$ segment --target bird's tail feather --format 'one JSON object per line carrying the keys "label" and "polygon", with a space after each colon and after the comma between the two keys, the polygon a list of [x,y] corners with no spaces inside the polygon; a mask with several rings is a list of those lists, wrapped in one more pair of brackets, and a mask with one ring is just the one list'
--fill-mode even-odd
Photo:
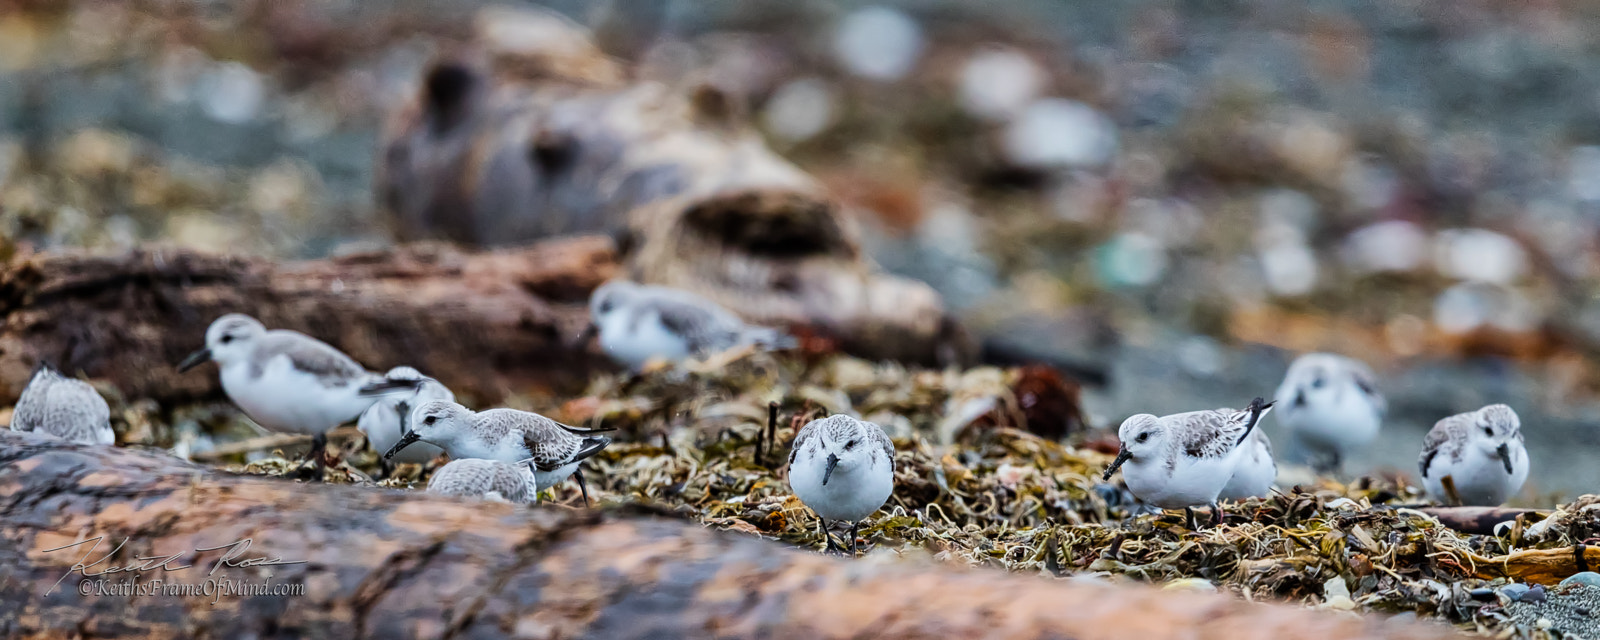
{"label": "bird's tail feather", "polygon": [[1235,446],[1241,444],[1250,437],[1254,429],[1260,421],[1270,410],[1275,403],[1265,401],[1263,397],[1255,397],[1246,410],[1250,414],[1248,420],[1246,429],[1236,442]]}

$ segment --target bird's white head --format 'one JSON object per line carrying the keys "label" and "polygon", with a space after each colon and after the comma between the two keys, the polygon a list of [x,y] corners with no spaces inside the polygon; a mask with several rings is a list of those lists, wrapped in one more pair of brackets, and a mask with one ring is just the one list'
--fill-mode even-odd
{"label": "bird's white head", "polygon": [[1308,406],[1328,406],[1350,398],[1365,398],[1381,415],[1385,408],[1381,395],[1375,390],[1371,371],[1361,362],[1339,355],[1327,353],[1310,353],[1297,358],[1290,367],[1276,395],[1277,400],[1290,412]]}
{"label": "bird's white head", "polygon": [[596,288],[591,295],[589,307],[592,322],[599,325],[606,318],[617,312],[627,305],[632,296],[640,286],[630,281],[621,279],[613,279]]}
{"label": "bird's white head", "polygon": [[419,381],[429,379],[415,368],[408,366],[396,366],[386,372],[384,375],[385,379],[400,381]]}
{"label": "bird's white head", "polygon": [[1108,479],[1119,467],[1130,459],[1143,460],[1159,454],[1167,445],[1168,434],[1157,417],[1150,414],[1137,414],[1126,419],[1119,427],[1120,450],[1118,456],[1103,474],[1103,479]]}
{"label": "bird's white head", "polygon": [[827,464],[823,485],[832,476],[870,464],[872,457],[879,449],[870,430],[876,426],[841,413],[815,420],[820,448],[818,454]]}
{"label": "bird's white head", "polygon": [[231,313],[216,319],[209,327],[206,334],[206,347],[192,354],[179,365],[179,371],[185,371],[208,361],[214,361],[223,366],[249,359],[258,341],[267,331],[260,322],[245,314]]}
{"label": "bird's white head", "polygon": [[410,408],[409,412],[404,412],[405,418],[401,424],[402,436],[390,450],[384,454],[386,458],[391,458],[405,448],[418,441],[427,442],[448,450],[465,433],[465,424],[473,414],[471,410],[454,402],[440,401],[429,401]]}
{"label": "bird's white head", "polygon": [[1511,446],[1514,441],[1520,440],[1520,419],[1513,409],[1503,404],[1494,404],[1482,408],[1476,412],[1468,436],[1472,442],[1490,456],[1500,458],[1510,474],[1512,465]]}

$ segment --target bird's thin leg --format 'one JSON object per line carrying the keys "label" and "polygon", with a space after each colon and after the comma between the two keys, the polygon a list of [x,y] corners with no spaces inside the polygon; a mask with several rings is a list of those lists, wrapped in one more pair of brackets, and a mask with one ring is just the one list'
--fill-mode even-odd
{"label": "bird's thin leg", "polygon": [[314,473],[321,480],[325,480],[325,474],[327,466],[325,455],[327,444],[327,437],[325,432],[314,434],[311,448],[309,455],[314,466]]}
{"label": "bird's thin leg", "polygon": [[1185,520],[1187,525],[1190,530],[1198,530],[1198,525],[1197,518],[1192,509],[1192,507],[1185,507]]}
{"label": "bird's thin leg", "polygon": [[385,459],[380,456],[379,460],[380,470],[379,480],[391,478],[395,470],[396,465],[392,460]]}
{"label": "bird's thin leg", "polygon": [[857,541],[859,533],[859,521],[857,521],[852,523],[850,533],[850,553],[851,557],[855,557],[857,554]]}
{"label": "bird's thin leg", "polygon": [[1337,474],[1342,473],[1342,454],[1339,450],[1335,449],[1331,455],[1330,467],[1329,472],[1333,474]]}
{"label": "bird's thin leg", "polygon": [[590,503],[585,480],[580,466],[579,468],[574,470],[574,476],[580,486],[580,490],[583,498],[585,507],[589,507]]}
{"label": "bird's thin leg", "polygon": [[1213,516],[1212,520],[1214,525],[1219,526],[1223,525],[1225,516],[1222,508],[1218,502],[1213,502],[1211,505]]}
{"label": "bird's thin leg", "polygon": [[826,543],[825,553],[832,553],[837,551],[842,554],[844,549],[836,544],[827,527],[825,519],[819,516],[819,527],[825,539]]}

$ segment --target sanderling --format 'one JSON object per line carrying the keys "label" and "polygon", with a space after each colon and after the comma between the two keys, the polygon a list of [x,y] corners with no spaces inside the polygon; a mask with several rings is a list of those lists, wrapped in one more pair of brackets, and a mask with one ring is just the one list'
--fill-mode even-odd
{"label": "sanderling", "polygon": [[1159,417],[1149,414],[1134,415],[1125,420],[1119,428],[1120,452],[1102,476],[1107,481],[1120,466],[1129,490],[1143,502],[1162,508],[1184,508],[1190,527],[1195,527],[1192,507],[1204,505],[1212,507],[1214,522],[1221,524],[1223,517],[1216,498],[1233,477],[1239,455],[1249,449],[1241,446],[1248,439],[1261,418],[1273,405],[1256,397],[1244,410],[1223,409],[1189,412]]}
{"label": "sanderling", "polygon": [[[364,394],[382,394],[375,403],[360,415],[357,427],[365,434],[374,451],[386,452],[402,439],[402,427],[412,408],[430,401],[455,402],[454,394],[437,380],[423,375],[413,367],[399,366],[385,373],[383,382],[369,384],[360,391]],[[427,463],[443,452],[439,447],[425,443],[414,443],[395,455],[393,462]],[[391,391],[397,389],[404,391],[409,389],[409,393]]]}
{"label": "sanderling", "polygon": [[1346,455],[1376,439],[1386,408],[1386,402],[1376,389],[1374,374],[1364,363],[1339,355],[1323,353],[1305,354],[1294,361],[1276,393],[1277,420],[1286,430],[1289,439],[1285,447],[1286,459],[1310,464],[1320,472],[1338,472]]}
{"label": "sanderling", "polygon": [[431,401],[415,407],[408,418],[409,428],[402,427],[403,435],[384,455],[389,459],[415,442],[425,442],[439,446],[453,459],[470,458],[490,459],[510,463],[527,462],[533,466],[538,487],[549,488],[575,474],[587,505],[589,499],[579,464],[612,443],[610,438],[562,424],[539,414],[511,409],[494,409],[476,412],[453,402]]}
{"label": "sanderling", "polygon": [[753,344],[775,349],[793,348],[795,340],[777,329],[747,325],[735,314],[700,296],[684,291],[653,285],[643,285],[623,280],[612,280],[597,288],[590,298],[591,323],[585,334],[585,341],[597,331],[601,346],[615,361],[636,370],[652,358],[678,361],[693,356],[719,352],[738,346]]}
{"label": "sanderling", "polygon": [[29,431],[51,435],[83,444],[115,444],[115,435],[109,423],[109,407],[105,400],[87,382],[63,376],[48,366],[42,364],[35,372],[14,407],[10,428],[16,431]]}
{"label": "sanderling", "polygon": [[840,414],[811,421],[801,428],[792,444],[789,460],[789,482],[796,496],[819,516],[821,528],[829,551],[845,549],[836,546],[827,528],[827,519],[851,522],[849,551],[854,555],[859,522],[882,507],[892,493],[894,481],[894,445],[879,425]]}
{"label": "sanderling", "polygon": [[1270,441],[1262,429],[1255,429],[1248,440],[1241,445],[1233,475],[1219,495],[1220,499],[1239,500],[1255,497],[1265,497],[1270,495],[1272,486],[1276,478],[1277,468],[1273,455]]}
{"label": "sanderling", "polygon": [[184,372],[210,360],[219,364],[221,385],[231,400],[254,421],[270,431],[310,434],[314,437],[310,457],[321,468],[328,429],[356,419],[379,398],[361,393],[362,387],[385,381],[381,375],[369,371],[341,351],[308,335],[288,330],[268,330],[258,321],[244,314],[227,314],[214,321],[206,332],[206,346],[187,357],[177,368]]}
{"label": "sanderling", "polygon": [[1519,492],[1528,475],[1530,466],[1517,414],[1505,404],[1493,404],[1475,411],[1451,416],[1438,421],[1426,436],[1418,465],[1427,491],[1431,499],[1447,505],[1454,502],[1446,485],[1447,477],[1462,505],[1498,506]]}
{"label": "sanderling", "polygon": [[451,461],[434,472],[428,483],[427,491],[441,495],[495,499],[516,503],[532,503],[537,501],[538,487],[535,475],[526,464],[518,464],[486,459],[464,458]]}

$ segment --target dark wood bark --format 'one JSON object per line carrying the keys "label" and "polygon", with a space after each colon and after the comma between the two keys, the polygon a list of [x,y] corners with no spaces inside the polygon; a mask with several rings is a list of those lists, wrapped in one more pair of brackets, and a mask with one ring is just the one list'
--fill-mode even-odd
{"label": "dark wood bark", "polygon": [[489,403],[518,388],[580,388],[597,367],[607,366],[597,354],[574,344],[587,319],[587,293],[618,269],[611,241],[603,237],[581,237],[516,249],[472,255],[438,245],[412,245],[393,250],[330,259],[288,263],[179,250],[152,250],[102,256],[78,253],[46,254],[15,261],[0,276],[0,406],[15,400],[37,363],[46,361],[61,370],[111,382],[127,397],[180,402],[221,393],[216,374],[210,367],[180,375],[172,365],[202,345],[208,323],[227,312],[245,312],[260,319],[269,327],[295,329],[331,343],[375,371],[406,363],[444,381],[467,398]]}
{"label": "dark wood bark", "polygon": [[[623,239],[623,263],[630,278],[695,291],[760,324],[805,326],[839,342],[846,350],[872,357],[937,364],[971,362],[977,347],[928,285],[882,273],[863,256],[853,221],[813,178],[769,149],[715,89],[628,81],[621,67],[597,52],[581,33],[552,15],[496,13],[471,50],[444,58],[422,79],[415,99],[395,110],[380,143],[378,198],[402,239],[445,238],[476,246],[503,246],[568,233],[607,232]],[[521,31],[512,24],[540,25]]]}
{"label": "dark wood bark", "polygon": [[[0,635],[17,638],[124,637],[643,638],[647,637],[888,638],[1002,637],[1099,639],[1172,637],[1309,639],[1454,637],[1445,628],[1320,613],[1285,605],[1248,604],[1224,595],[1069,582],[929,565],[848,561],[780,547],[776,543],[656,515],[639,508],[587,511],[449,499],[418,492],[355,486],[313,485],[220,473],[151,452],[67,444],[37,436],[4,432],[0,445]],[[105,535],[92,563],[124,537],[128,541],[113,560],[124,566],[135,556],[177,556],[170,565],[189,569],[141,572],[139,580],[202,581],[221,553],[193,550],[251,539],[245,557],[269,557],[304,564],[219,568],[211,577],[304,586],[304,595],[223,597],[79,595],[79,573],[45,596],[78,558],[54,548]],[[127,572],[101,578],[131,580]]]}

